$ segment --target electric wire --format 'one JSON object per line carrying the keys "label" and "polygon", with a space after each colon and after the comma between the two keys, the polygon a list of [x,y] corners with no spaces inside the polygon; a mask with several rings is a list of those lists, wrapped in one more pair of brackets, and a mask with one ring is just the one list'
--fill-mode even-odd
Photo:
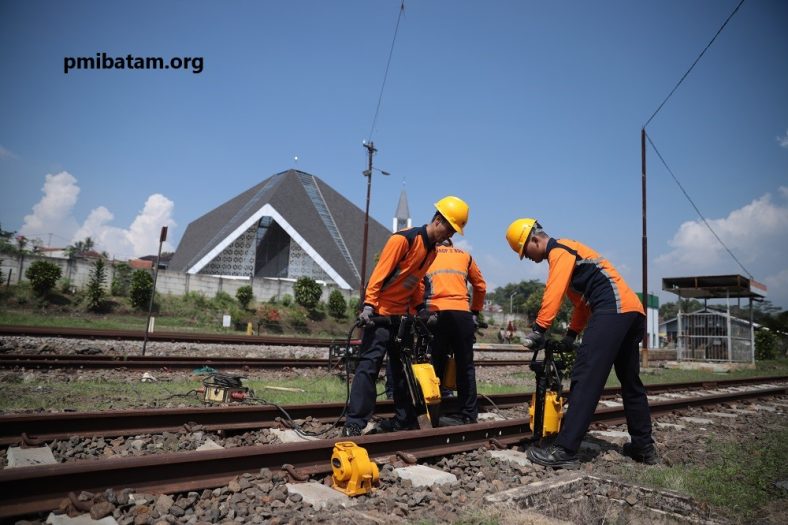
{"label": "electric wire", "polygon": [[379,114],[383,94],[392,58],[399,27],[401,18],[405,8],[404,4],[404,0],[401,0],[401,4],[398,16],[392,41],[382,83],[377,104],[368,138],[368,142],[372,142],[372,137],[377,119]]}
{"label": "electric wire", "polygon": [[717,234],[708,222],[673,172],[666,162],[649,135],[650,134],[646,134],[649,143],[663,164],[683,193],[705,225],[717,240],[748,276],[750,279],[754,279],[752,275],[738,259]]}
{"label": "electric wire", "polygon": [[744,0],[741,0],[736,7],[724,22],[712,39],[710,41],[677,83],[667,96],[642,127],[645,129],[652,120],[667,102],[689,74],[705,53],[713,43],[731,19],[736,13],[744,2]]}

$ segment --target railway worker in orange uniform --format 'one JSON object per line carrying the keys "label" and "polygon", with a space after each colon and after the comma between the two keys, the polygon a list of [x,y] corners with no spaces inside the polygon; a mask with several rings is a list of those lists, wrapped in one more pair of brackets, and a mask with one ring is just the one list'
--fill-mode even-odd
{"label": "railway worker in orange uniform", "polygon": [[[437,377],[443,382],[448,357],[453,353],[455,357],[459,413],[440,417],[439,426],[452,426],[476,422],[478,413],[475,371],[473,349],[475,338],[474,334],[478,325],[478,316],[483,306],[486,293],[486,283],[476,263],[470,254],[452,245],[450,240],[436,248],[437,255],[424,278],[425,289],[424,296],[425,303],[430,313],[437,313],[437,323],[434,330],[435,336],[432,345],[432,360]],[[468,281],[474,291],[469,304]]]}
{"label": "railway worker in orange uniform", "polygon": [[555,319],[565,295],[575,305],[568,329],[562,341],[565,348],[573,347],[576,336],[585,329],[572,370],[568,411],[564,414],[560,430],[553,444],[545,448],[533,447],[526,452],[530,460],[543,466],[574,468],[579,465],[576,453],[587,430],[612,366],[621,384],[622,396],[631,443],[624,446],[624,454],[642,463],[655,464],[658,459],[652,435],[652,427],[646,392],[639,376],[639,343],[644,335],[645,315],[641,302],[611,263],[587,246],[571,239],[555,239],[546,234],[534,218],[521,218],[510,224],[506,234],[508,243],[521,259],[525,257],[537,263],[548,260],[549,272],[540,310],[531,332],[525,334],[524,345],[536,350],[544,346],[545,334]]}
{"label": "railway worker in orange uniform", "polygon": [[[462,234],[468,219],[469,207],[463,200],[453,196],[447,196],[435,203],[436,211],[430,223],[394,233],[385,244],[366,288],[363,308],[357,319],[364,327],[359,358],[352,384],[345,426],[342,430],[342,436],[359,436],[373,413],[377,395],[376,382],[384,356],[388,353],[392,368],[395,417],[380,424],[376,431],[387,432],[413,428],[417,426],[415,410],[410,401],[399,347],[395,342],[400,316],[414,312],[425,320],[430,315],[423,302],[423,278],[435,257],[435,247],[453,236],[455,232]],[[386,316],[391,320],[389,324],[375,323],[370,320],[376,316]]]}

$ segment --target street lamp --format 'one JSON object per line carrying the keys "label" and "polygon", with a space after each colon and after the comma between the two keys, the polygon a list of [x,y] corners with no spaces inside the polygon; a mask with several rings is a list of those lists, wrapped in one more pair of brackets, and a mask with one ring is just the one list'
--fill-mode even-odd
{"label": "street lamp", "polygon": [[517,291],[516,291],[511,294],[510,295],[510,316],[514,317],[513,314],[513,297],[519,294],[518,293]]}
{"label": "street lamp", "polygon": [[386,176],[390,175],[390,173],[373,167],[372,162],[373,155],[377,152],[373,142],[368,142],[364,141],[363,145],[368,151],[368,168],[362,172],[363,176],[367,177],[367,190],[362,252],[362,262],[360,280],[360,301],[362,304],[364,300],[366,281],[366,265],[367,255],[368,229],[369,211],[372,175],[373,170],[377,171]]}

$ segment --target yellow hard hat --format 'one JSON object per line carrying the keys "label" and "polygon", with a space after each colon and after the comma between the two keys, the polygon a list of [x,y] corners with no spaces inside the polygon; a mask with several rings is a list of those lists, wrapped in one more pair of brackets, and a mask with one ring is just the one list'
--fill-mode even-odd
{"label": "yellow hard hat", "polygon": [[525,248],[529,237],[534,227],[537,223],[536,219],[530,218],[520,218],[511,223],[508,228],[506,234],[506,238],[512,250],[518,254],[521,260],[524,256]]}
{"label": "yellow hard hat", "polygon": [[441,199],[434,204],[437,210],[449,223],[456,232],[463,234],[463,229],[467,223],[468,219],[469,209],[468,205],[460,198],[453,196],[448,196]]}

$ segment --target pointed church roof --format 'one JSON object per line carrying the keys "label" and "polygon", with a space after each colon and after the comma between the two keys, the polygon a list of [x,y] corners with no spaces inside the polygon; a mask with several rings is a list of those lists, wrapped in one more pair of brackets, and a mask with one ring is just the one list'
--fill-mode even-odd
{"label": "pointed church roof", "polygon": [[396,219],[401,220],[406,220],[410,218],[409,206],[408,205],[407,198],[404,186],[403,187],[400,195],[395,217]]}
{"label": "pointed church roof", "polygon": [[[364,212],[320,179],[308,173],[291,169],[274,175],[226,202],[189,224],[169,265],[170,270],[196,274],[235,240],[265,216],[272,217],[285,231],[340,287],[357,289],[360,285],[360,272],[363,238]],[[370,261],[382,247],[391,233],[371,217],[369,223],[367,256]],[[371,266],[366,273],[371,273]]]}

